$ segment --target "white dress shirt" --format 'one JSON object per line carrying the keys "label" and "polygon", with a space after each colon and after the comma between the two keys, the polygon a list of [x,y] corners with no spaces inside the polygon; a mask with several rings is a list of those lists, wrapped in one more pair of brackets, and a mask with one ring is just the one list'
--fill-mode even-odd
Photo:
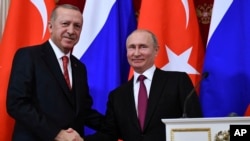
{"label": "white dress shirt", "polygon": [[62,58],[63,56],[67,56],[69,58],[68,69],[69,77],[71,86],[72,88],[72,71],[70,57],[70,52],[66,54],[65,54],[55,45],[51,39],[49,39],[49,43],[51,44],[52,48],[54,51],[57,58],[59,64],[62,71],[62,73],[64,73],[63,66]]}
{"label": "white dress shirt", "polygon": [[148,98],[149,96],[149,94],[152,81],[154,72],[156,70],[156,66],[154,64],[152,67],[147,70],[142,74],[141,74],[134,72],[134,78],[133,82],[134,86],[134,97],[136,109],[136,110],[138,114],[138,98],[139,88],[140,82],[138,80],[139,75],[143,75],[147,78],[144,81],[144,83],[146,87]]}

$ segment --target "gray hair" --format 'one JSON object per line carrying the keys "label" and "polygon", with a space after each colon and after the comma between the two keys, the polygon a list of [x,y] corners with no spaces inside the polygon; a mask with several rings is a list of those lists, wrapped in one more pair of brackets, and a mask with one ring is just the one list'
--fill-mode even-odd
{"label": "gray hair", "polygon": [[[146,32],[150,34],[153,42],[153,46],[157,48],[159,47],[158,42],[156,35],[152,32],[146,29],[137,29],[133,31],[129,36],[131,35],[135,32]],[[127,37],[127,39],[128,39],[128,38]]]}
{"label": "gray hair", "polygon": [[56,12],[58,8],[62,8],[75,10],[81,12],[79,8],[73,5],[69,4],[64,4],[60,5],[57,5],[53,10],[50,17],[50,20],[53,21],[57,18],[57,12]]}

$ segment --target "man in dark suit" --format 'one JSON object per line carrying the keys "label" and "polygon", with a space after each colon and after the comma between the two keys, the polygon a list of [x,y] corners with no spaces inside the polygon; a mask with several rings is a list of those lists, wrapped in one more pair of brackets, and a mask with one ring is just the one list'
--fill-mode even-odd
{"label": "man in dark suit", "polygon": [[[160,70],[153,64],[158,52],[158,45],[157,40],[154,34],[147,30],[135,30],[128,38],[126,44],[128,62],[134,70],[133,78],[126,83],[112,91],[111,92],[108,100],[105,121],[102,126],[100,131],[93,135],[86,137],[84,141],[115,141],[120,138],[124,141],[166,141],[165,126],[160,119],[167,118],[181,118],[183,113],[184,102],[187,96],[193,88],[192,82],[187,74],[183,72],[173,72]],[[140,83],[137,78],[142,75],[146,76],[144,83],[145,84],[147,93],[147,105],[143,105],[146,107],[145,120],[141,122],[140,118],[137,116],[141,114],[139,106],[139,99]],[[203,117],[197,95],[195,92],[189,100],[187,110],[187,115],[190,117]]]}
{"label": "man in dark suit", "polygon": [[[89,89],[87,81],[87,74],[85,65],[72,55],[71,51],[79,39],[82,28],[83,20],[82,15],[78,8],[74,6],[65,4],[57,6],[52,13],[50,21],[48,23],[49,31],[51,35],[50,39],[43,44],[19,49],[16,53],[14,59],[7,94],[7,110],[10,116],[11,116],[15,119],[15,123],[12,140],[17,141],[81,141],[83,134],[83,125],[89,126],[95,129],[98,129],[103,116],[95,110],[91,109],[92,103],[92,99],[89,93]],[[62,59],[63,57],[67,59],[68,63],[63,63]]]}

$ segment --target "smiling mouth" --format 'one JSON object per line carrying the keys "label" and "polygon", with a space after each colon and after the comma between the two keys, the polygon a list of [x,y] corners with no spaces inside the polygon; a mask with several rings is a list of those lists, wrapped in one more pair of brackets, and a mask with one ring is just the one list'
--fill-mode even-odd
{"label": "smiling mouth", "polygon": [[66,37],[69,39],[74,40],[76,38],[70,37]]}
{"label": "smiling mouth", "polygon": [[68,37],[63,37],[67,40],[65,41],[74,41],[76,39]]}
{"label": "smiling mouth", "polygon": [[144,61],[143,59],[133,59],[133,62],[138,63],[140,63]]}

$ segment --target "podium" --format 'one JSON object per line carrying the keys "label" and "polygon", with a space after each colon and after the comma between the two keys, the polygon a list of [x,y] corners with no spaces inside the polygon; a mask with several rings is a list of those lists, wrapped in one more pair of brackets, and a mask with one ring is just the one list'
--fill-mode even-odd
{"label": "podium", "polygon": [[230,125],[249,125],[250,123],[250,117],[220,117],[216,118],[189,118],[169,119],[162,119],[162,121],[165,125],[166,133],[166,141],[226,141],[230,139],[230,132],[229,134]]}

